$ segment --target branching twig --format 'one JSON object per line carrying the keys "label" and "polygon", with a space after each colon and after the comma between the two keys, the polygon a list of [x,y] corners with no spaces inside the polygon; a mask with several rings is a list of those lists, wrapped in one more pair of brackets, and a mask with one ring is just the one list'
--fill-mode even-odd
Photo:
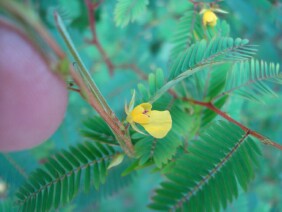
{"label": "branching twig", "polygon": [[148,77],[137,65],[132,63],[131,65],[130,63],[128,64],[115,65],[114,68],[128,69],[126,68],[133,70],[141,79],[146,80],[148,79]]}
{"label": "branching twig", "polygon": [[97,37],[96,28],[96,21],[94,13],[102,1],[101,1],[97,3],[93,3],[89,0],[85,0],[86,8],[87,6],[88,17],[90,28],[90,29],[92,33],[92,39],[87,41],[92,44],[97,48],[103,59],[109,71],[110,75],[112,75],[114,70],[114,66],[112,62],[109,58],[107,54],[101,44]]}
{"label": "branching twig", "polygon": [[257,132],[250,129],[239,122],[235,120],[227,114],[214,106],[211,102],[204,102],[184,97],[183,100],[190,102],[197,105],[203,106],[213,111],[218,114],[218,115],[240,127],[240,128],[246,132],[249,132],[249,134],[258,139],[263,143],[267,145],[270,145],[278,149],[282,150],[282,145],[279,144],[274,142],[262,135]]}
{"label": "branching twig", "polygon": [[102,45],[97,36],[96,27],[96,23],[95,14],[94,14],[96,10],[100,5],[103,1],[103,0],[100,1],[96,3],[93,3],[89,0],[85,0],[85,4],[87,8],[89,24],[90,26],[90,30],[92,34],[92,39],[86,41],[90,44],[94,45],[97,49],[101,55],[109,71],[109,75],[113,75],[115,69],[122,68],[129,68],[133,71],[142,79],[147,79],[147,75],[139,68],[134,64],[132,63],[117,65],[115,65],[109,57]]}

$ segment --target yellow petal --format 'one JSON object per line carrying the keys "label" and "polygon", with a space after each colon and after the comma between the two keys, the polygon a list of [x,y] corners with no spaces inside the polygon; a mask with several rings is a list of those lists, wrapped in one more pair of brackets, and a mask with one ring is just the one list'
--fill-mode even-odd
{"label": "yellow petal", "polygon": [[208,23],[208,25],[212,27],[214,27],[216,25],[217,21],[218,20],[215,20]]}
{"label": "yellow petal", "polygon": [[152,110],[150,116],[150,122],[146,124],[141,124],[149,134],[156,138],[161,138],[165,137],[170,130],[172,126],[172,121],[171,116],[169,111],[160,111]]}
{"label": "yellow petal", "polygon": [[211,26],[215,26],[217,21],[217,17],[215,13],[210,10],[208,10],[204,12],[203,17],[203,24],[204,26],[208,25]]}
{"label": "yellow petal", "polygon": [[149,103],[143,103],[138,106],[141,106],[143,108],[145,109],[143,110],[150,111],[151,111],[152,107],[153,106]]}
{"label": "yellow petal", "polygon": [[131,117],[127,117],[129,122],[130,118],[132,119],[132,121],[140,124],[144,124],[149,123],[150,119],[150,117],[152,105],[148,103],[142,103],[134,108],[131,113]]}

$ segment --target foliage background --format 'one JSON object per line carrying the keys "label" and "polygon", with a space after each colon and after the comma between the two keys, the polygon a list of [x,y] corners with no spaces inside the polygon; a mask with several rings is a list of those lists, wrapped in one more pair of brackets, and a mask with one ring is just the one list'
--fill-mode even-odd
{"label": "foliage background", "polygon": [[[114,22],[113,13],[116,1],[104,1],[96,13],[98,38],[114,64],[134,64],[147,74],[159,67],[167,71],[171,41],[177,20],[182,16],[187,8],[187,0],[180,0],[176,3],[172,0],[156,0],[150,2],[146,11],[139,19],[124,28],[117,27]],[[130,92],[142,79],[130,69],[115,69],[114,75],[110,76],[104,62],[95,47],[85,42],[85,38],[91,38],[86,9],[83,1],[75,0],[71,1],[63,0],[37,1],[33,0],[34,5],[40,16],[58,42],[63,43],[55,28],[52,14],[55,9],[59,9],[62,13],[72,37],[84,61],[91,71],[99,87],[111,106],[117,113],[119,117],[124,117],[124,101],[130,99]],[[0,195],[0,212],[6,204],[10,204],[15,191],[23,182],[29,173],[44,162],[45,158],[61,149],[66,149],[68,146],[83,141],[80,132],[83,121],[96,113],[76,93],[70,92],[68,109],[64,122],[55,134],[45,143],[31,150],[6,154],[0,154],[0,179],[8,185],[7,193]],[[230,13],[226,15],[219,15],[220,19],[227,20],[230,25],[232,37],[248,38],[251,43],[259,45],[258,57],[267,61],[281,62],[282,50],[282,19],[281,15],[282,9],[282,2],[273,0],[236,0],[227,0],[219,5]],[[95,210],[100,211],[150,211],[146,206],[152,194],[152,189],[157,186],[161,179],[160,174],[152,174],[150,169],[140,171],[137,175],[128,178],[119,185],[122,189],[118,192],[107,192],[116,189],[111,189],[111,182],[100,192],[95,192],[93,188],[89,194],[82,193],[69,205],[59,211],[91,211]],[[260,160],[260,165],[256,171],[256,177],[250,186],[248,193],[244,193],[229,207],[228,211],[282,211],[282,153],[270,147],[263,146],[263,156]],[[249,127],[281,143],[282,124],[281,119],[282,112],[281,87],[275,88],[279,95],[278,99],[267,99],[267,104],[263,105],[250,102],[246,103],[239,99],[228,109],[236,120],[240,120]]]}

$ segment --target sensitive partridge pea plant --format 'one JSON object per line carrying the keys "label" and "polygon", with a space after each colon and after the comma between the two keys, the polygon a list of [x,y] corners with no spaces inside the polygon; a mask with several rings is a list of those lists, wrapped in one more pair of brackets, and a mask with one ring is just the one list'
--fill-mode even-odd
{"label": "sensitive partridge pea plant", "polygon": [[[76,16],[66,30],[65,23],[71,22],[59,8],[54,13],[54,22],[58,33],[61,37],[56,41],[49,34],[36,11],[30,10],[27,16],[21,4],[13,1],[0,1],[8,17],[12,16],[22,24],[29,27],[36,36],[36,41],[41,40],[50,47],[48,56],[52,55],[52,67],[60,67],[55,70],[65,75],[67,80],[72,82],[69,89],[82,97],[97,113],[88,117],[79,131],[84,139],[78,139],[76,144],[57,151],[55,155],[48,157],[43,165],[31,173],[29,177],[16,193],[16,203],[21,211],[52,211],[73,204],[72,200],[79,194],[84,198],[89,194],[80,194],[82,189],[88,192],[101,193],[106,197],[134,181],[137,172],[142,173],[144,168],[153,175],[159,174],[158,186],[148,185],[152,190],[149,197],[149,203],[144,202],[151,210],[162,211],[220,211],[228,208],[238,197],[241,192],[248,190],[248,186],[255,176],[256,168],[259,164],[259,156],[264,156],[263,150],[268,145],[277,152],[282,150],[281,141],[275,142],[250,127],[248,122],[240,120],[240,116],[233,115],[243,110],[242,105],[248,102],[267,103],[271,97],[277,97],[282,79],[280,64],[264,61],[256,58],[257,46],[242,38],[233,38],[228,20],[232,19],[233,10],[227,12],[220,7],[227,8],[222,1],[183,1],[180,12],[172,1],[127,0],[107,1],[95,1],[87,0],[76,3],[86,10],[80,17]],[[115,92],[119,106],[110,108],[108,101],[112,99],[104,96],[104,87],[99,88],[101,76],[105,77],[112,90],[124,91],[125,95],[121,96],[123,92]],[[78,53],[72,39],[77,43],[82,40],[79,50],[91,58],[91,62],[86,66]],[[133,49],[141,47],[135,57],[129,54],[127,48]],[[153,38],[159,31],[162,37],[156,42],[150,43]],[[95,47],[95,54],[91,50],[83,52],[85,46]],[[103,27],[107,28],[105,35],[108,39],[101,41],[103,32]],[[123,102],[132,95],[129,105]],[[94,61],[90,72],[86,67]],[[160,14],[166,14],[164,17],[153,20]],[[77,36],[78,30],[82,30],[81,37]],[[95,201],[99,200],[91,197],[91,205]],[[169,8],[163,13],[157,11]],[[256,106],[257,115],[261,109]],[[175,21],[176,25],[166,24]],[[67,46],[66,52],[61,50]],[[65,41],[59,46],[59,41]],[[134,189],[135,194],[140,192]]]}

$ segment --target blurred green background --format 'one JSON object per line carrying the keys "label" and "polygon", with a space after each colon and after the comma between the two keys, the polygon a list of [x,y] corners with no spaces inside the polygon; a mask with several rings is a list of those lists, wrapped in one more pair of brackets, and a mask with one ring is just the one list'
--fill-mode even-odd
{"label": "blurred green background", "polygon": [[[171,46],[170,42],[178,19],[183,15],[188,6],[187,0],[155,0],[151,0],[146,11],[133,23],[124,28],[117,27],[114,22],[113,13],[116,1],[104,1],[95,14],[97,22],[97,32],[100,42],[115,65],[128,64],[133,64],[146,74],[160,67],[167,73]],[[85,38],[91,38],[86,8],[83,1],[77,0],[68,1],[64,0],[36,0],[30,1],[57,42],[63,47],[63,43],[54,26],[53,14],[54,10],[59,10],[84,61],[91,71],[95,80],[111,106],[120,118],[124,118],[124,102],[130,100],[130,92],[142,79],[129,68],[115,69],[114,75],[110,76],[104,62],[95,47],[85,42]],[[28,174],[43,163],[47,156],[78,142],[85,140],[80,134],[83,121],[94,115],[95,111],[84,102],[78,94],[70,92],[68,109],[63,123],[54,135],[45,143],[31,150],[13,153],[0,154],[0,183],[8,185],[6,191],[0,194],[0,211],[4,209],[4,205],[12,205],[13,194],[24,181]],[[277,0],[227,0],[219,4],[222,9],[229,11],[229,14],[220,14],[219,18],[227,21],[230,25],[232,37],[248,38],[251,43],[259,46],[258,58],[268,61],[282,62],[282,2]],[[130,211],[150,211],[146,207],[150,199],[153,190],[161,180],[161,176],[157,174],[151,174],[152,170],[146,169],[126,178],[118,184],[118,189],[114,189],[115,182],[108,181],[99,192],[92,190],[87,194],[82,192],[71,204],[58,210],[61,211]],[[238,199],[226,211],[282,211],[282,153],[271,147],[262,146],[263,156],[257,169],[255,179],[249,188],[249,192],[241,194]],[[268,99],[266,105],[236,100],[238,108],[233,108],[232,114],[234,118],[241,121],[246,125],[277,142],[282,143],[282,113],[281,86],[275,89],[280,97],[276,99]],[[114,170],[109,174],[119,176],[123,167]]]}

